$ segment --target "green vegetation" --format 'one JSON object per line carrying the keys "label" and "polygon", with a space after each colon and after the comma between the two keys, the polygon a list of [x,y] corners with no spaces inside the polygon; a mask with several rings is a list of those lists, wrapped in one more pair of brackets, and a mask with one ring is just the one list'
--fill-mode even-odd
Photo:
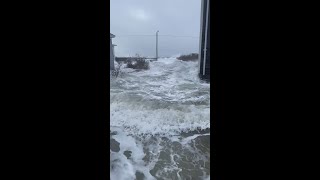
{"label": "green vegetation", "polygon": [[197,53],[193,53],[186,55],[182,55],[176,59],[178,59],[184,61],[197,61],[199,56]]}

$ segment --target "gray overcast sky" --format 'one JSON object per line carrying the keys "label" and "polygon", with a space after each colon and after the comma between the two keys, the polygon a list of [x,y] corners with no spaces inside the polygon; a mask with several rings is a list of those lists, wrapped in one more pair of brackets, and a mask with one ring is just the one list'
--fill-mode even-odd
{"label": "gray overcast sky", "polygon": [[[201,0],[110,0],[110,32],[117,36],[113,40],[113,44],[116,44],[115,51],[116,56],[123,56],[134,55],[138,53],[145,56],[155,57],[155,47],[156,41],[155,34],[158,29],[159,31],[159,49],[159,56],[168,56],[187,53],[198,52],[199,44],[200,22]],[[127,36],[129,35],[155,35],[153,36]],[[192,36],[190,37],[172,37],[174,36]],[[174,35],[172,36],[163,36],[165,35]]]}

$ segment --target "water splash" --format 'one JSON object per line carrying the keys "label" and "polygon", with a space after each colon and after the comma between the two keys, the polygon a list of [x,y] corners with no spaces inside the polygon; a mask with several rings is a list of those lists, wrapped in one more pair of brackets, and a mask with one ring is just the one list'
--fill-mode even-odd
{"label": "water splash", "polygon": [[[210,155],[210,144],[208,140],[210,137],[209,127],[210,129],[210,84],[202,83],[198,78],[198,62],[185,62],[173,58],[164,58],[150,63],[150,70],[142,71],[138,71],[122,67],[122,76],[110,81],[110,121],[112,138],[119,143],[119,152],[110,151],[111,167],[111,179],[159,179],[157,178],[167,179],[210,178],[210,163],[209,159]],[[208,132],[199,134],[199,130],[207,130]]]}

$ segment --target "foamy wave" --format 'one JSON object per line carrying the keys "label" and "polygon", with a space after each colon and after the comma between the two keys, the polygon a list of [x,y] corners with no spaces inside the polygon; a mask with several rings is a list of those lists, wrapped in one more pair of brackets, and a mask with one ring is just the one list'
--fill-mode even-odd
{"label": "foamy wave", "polygon": [[164,134],[173,133],[184,131],[190,131],[195,130],[198,128],[205,129],[210,127],[209,119],[210,115],[210,108],[201,108],[194,106],[185,107],[184,111],[180,111],[172,109],[149,109],[145,107],[135,106],[128,106],[124,103],[112,103],[110,109],[110,115],[111,120],[110,125],[113,126],[124,127],[132,133],[142,134],[146,133],[155,134]]}
{"label": "foamy wave", "polygon": [[197,74],[197,62],[186,62],[178,60],[175,58],[164,58],[150,63],[150,70],[135,72],[127,68],[123,68],[125,75],[121,78],[116,79],[111,82],[110,109],[111,126],[124,126],[133,133],[148,133],[157,134],[181,131],[193,130],[197,128],[210,128],[210,115],[209,111],[210,103],[210,85],[199,81]]}
{"label": "foamy wave", "polygon": [[[193,170],[193,177],[200,179],[210,179],[210,175],[208,169],[209,156],[207,147],[201,150],[202,146],[208,146],[208,139],[210,132],[206,130],[206,134],[194,132],[196,130],[210,128],[210,84],[202,83],[198,78],[198,63],[181,61],[174,57],[170,58],[162,58],[157,61],[150,62],[150,70],[139,71],[122,67],[122,74],[118,77],[110,80],[110,128],[111,132],[116,132],[111,136],[115,141],[119,143],[119,152],[110,151],[110,160],[111,166],[110,170],[110,180],[144,179],[153,180],[160,177],[163,179],[183,179],[190,176],[186,171],[185,167],[198,165]],[[125,152],[131,152],[130,157],[126,157]]]}

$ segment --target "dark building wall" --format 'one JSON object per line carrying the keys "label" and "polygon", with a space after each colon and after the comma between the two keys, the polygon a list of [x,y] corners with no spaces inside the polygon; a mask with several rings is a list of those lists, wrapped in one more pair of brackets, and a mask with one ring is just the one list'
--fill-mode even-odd
{"label": "dark building wall", "polygon": [[210,80],[210,32],[210,15],[209,0],[202,0],[201,14],[200,41],[199,60],[200,58],[199,65],[199,77],[202,79],[211,81]]}
{"label": "dark building wall", "polygon": [[114,70],[115,69],[114,66],[115,55],[114,54],[114,49],[112,48],[114,48],[112,44],[112,40],[110,37],[110,70]]}

